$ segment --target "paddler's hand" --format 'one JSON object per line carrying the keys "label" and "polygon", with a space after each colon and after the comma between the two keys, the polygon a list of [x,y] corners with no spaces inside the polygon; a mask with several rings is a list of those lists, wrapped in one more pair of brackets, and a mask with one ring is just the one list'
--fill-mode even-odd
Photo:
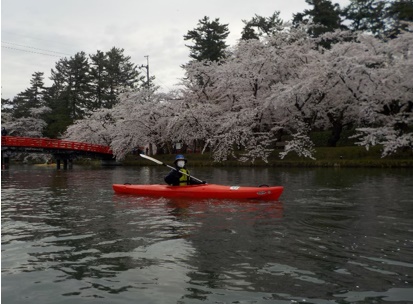
{"label": "paddler's hand", "polygon": [[182,173],[178,171],[174,171],[173,175],[177,177],[178,179],[182,177],[183,174]]}

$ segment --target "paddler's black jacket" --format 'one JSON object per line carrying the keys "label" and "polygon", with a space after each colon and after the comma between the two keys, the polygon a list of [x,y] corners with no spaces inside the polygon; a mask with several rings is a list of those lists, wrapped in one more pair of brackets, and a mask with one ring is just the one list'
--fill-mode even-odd
{"label": "paddler's black jacket", "polygon": [[189,176],[189,172],[185,167],[183,168],[176,167],[176,170],[171,170],[170,172],[164,179],[166,183],[173,186],[190,185],[199,184],[203,184],[203,183],[193,179],[180,172],[176,171],[177,170],[187,173]]}

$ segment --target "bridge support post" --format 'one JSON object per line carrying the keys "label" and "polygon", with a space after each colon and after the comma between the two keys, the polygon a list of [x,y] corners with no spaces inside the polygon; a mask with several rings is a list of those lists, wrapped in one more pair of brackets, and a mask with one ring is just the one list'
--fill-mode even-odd
{"label": "bridge support post", "polygon": [[63,158],[63,169],[66,170],[69,168],[70,169],[74,168],[73,167],[73,161],[74,160],[65,158],[64,160]]}
{"label": "bridge support post", "polygon": [[9,159],[10,159],[9,157],[4,154],[6,153],[1,152],[1,167],[2,165],[1,169],[4,170],[9,168]]}
{"label": "bridge support post", "polygon": [[63,162],[63,170],[72,169],[73,167],[73,161],[71,158],[59,155],[55,155],[56,163],[56,169],[59,170],[61,169]]}

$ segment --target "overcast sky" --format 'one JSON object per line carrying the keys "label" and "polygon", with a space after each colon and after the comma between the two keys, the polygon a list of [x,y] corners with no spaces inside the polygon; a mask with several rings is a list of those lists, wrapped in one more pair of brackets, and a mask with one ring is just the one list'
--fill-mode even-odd
{"label": "overcast sky", "polygon": [[[50,84],[50,70],[55,68],[55,64],[60,58],[72,56],[78,52],[83,51],[87,54],[95,54],[97,50],[105,52],[110,50],[113,46],[125,49],[124,54],[131,57],[131,62],[138,65],[146,65],[145,55],[149,55],[149,66],[150,76],[156,76],[155,82],[164,92],[174,88],[184,74],[180,66],[189,61],[189,50],[183,37],[190,30],[196,28],[199,20],[206,16],[212,20],[218,17],[221,24],[228,24],[230,34],[226,43],[233,46],[240,37],[244,25],[242,20],[250,20],[255,14],[267,17],[280,10],[282,20],[290,21],[294,13],[302,12],[309,7],[304,0],[210,0],[206,1],[190,0],[28,0],[1,0],[1,90],[2,98],[12,98],[17,94],[30,86],[31,75],[35,72],[44,72],[46,86]],[[349,0],[333,0],[332,3],[339,3],[342,7],[349,4]],[[147,70],[141,69],[144,76]]]}

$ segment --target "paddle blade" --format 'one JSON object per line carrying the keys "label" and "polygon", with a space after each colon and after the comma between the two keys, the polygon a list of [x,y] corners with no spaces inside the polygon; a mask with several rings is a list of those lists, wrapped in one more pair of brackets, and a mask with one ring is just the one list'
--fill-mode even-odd
{"label": "paddle blade", "polygon": [[152,161],[158,164],[163,165],[165,164],[163,162],[148,156],[144,154],[140,154],[140,156],[144,158]]}

